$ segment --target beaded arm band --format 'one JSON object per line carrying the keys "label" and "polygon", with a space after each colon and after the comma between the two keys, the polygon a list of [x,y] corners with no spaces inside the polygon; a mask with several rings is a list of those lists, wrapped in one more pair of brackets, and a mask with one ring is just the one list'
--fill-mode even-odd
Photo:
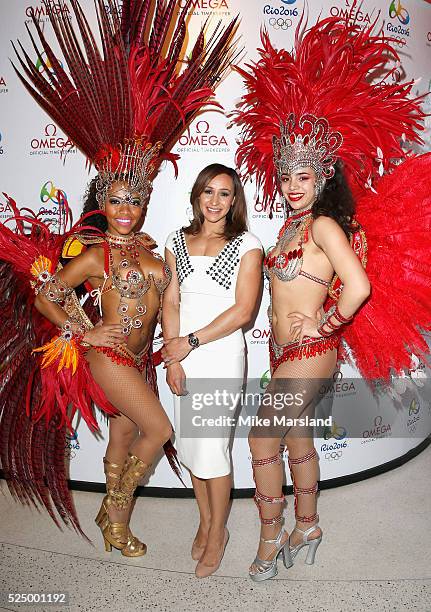
{"label": "beaded arm band", "polygon": [[61,280],[56,273],[45,280],[43,280],[40,286],[35,288],[35,294],[42,294],[48,300],[52,302],[60,304],[65,301],[66,297],[72,293],[74,289],[68,286],[65,282]]}
{"label": "beaded arm band", "polygon": [[[348,323],[353,319],[353,315],[347,318],[342,315],[339,310],[337,305],[332,305],[324,315],[317,330],[321,336],[326,337],[331,336],[334,332],[338,330],[344,325]],[[323,328],[329,328],[329,331]]]}

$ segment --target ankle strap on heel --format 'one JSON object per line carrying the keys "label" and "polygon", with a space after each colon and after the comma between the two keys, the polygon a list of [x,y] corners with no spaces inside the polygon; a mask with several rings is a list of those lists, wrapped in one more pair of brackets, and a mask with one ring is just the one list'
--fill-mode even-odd
{"label": "ankle strap on heel", "polygon": [[304,543],[308,542],[308,536],[319,528],[320,528],[318,523],[317,523],[312,526],[306,530],[303,530],[295,526],[293,531],[297,531],[303,534],[302,537]]}
{"label": "ankle strap on heel", "polygon": [[286,533],[282,526],[276,538],[274,539],[265,539],[262,537],[260,537],[260,541],[266,544],[274,544],[278,547],[280,544],[283,534]]}

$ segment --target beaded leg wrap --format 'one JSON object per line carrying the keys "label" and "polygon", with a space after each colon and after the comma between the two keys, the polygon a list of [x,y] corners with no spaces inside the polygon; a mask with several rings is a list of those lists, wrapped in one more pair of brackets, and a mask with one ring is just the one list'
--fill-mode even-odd
{"label": "beaded leg wrap", "polygon": [[275,517],[268,519],[262,516],[261,503],[277,504],[276,503],[283,505],[285,502],[285,498],[283,495],[276,497],[265,495],[258,490],[258,486],[256,480],[255,469],[275,464],[281,465],[281,461],[280,454],[268,458],[252,460],[253,476],[256,486],[254,500],[258,509],[260,520],[263,525],[273,525],[284,522],[283,521],[282,505],[281,508],[280,514]]}
{"label": "beaded leg wrap", "polygon": [[310,523],[313,522],[318,521],[319,517],[317,512],[309,516],[304,515],[302,516],[298,514],[298,495],[306,495],[317,494],[318,489],[318,485],[317,481],[312,487],[306,488],[301,488],[296,485],[294,474],[292,466],[304,463],[314,459],[318,459],[318,455],[314,447],[310,452],[303,456],[298,458],[294,458],[288,457],[289,467],[293,486],[294,498],[294,505],[295,517],[298,522]]}

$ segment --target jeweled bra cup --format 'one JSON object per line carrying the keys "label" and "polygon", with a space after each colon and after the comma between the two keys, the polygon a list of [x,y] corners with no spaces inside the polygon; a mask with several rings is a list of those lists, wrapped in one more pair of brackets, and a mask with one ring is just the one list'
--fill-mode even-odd
{"label": "jeweled bra cup", "polygon": [[[280,251],[278,255],[272,255],[272,252],[268,254],[264,261],[264,270],[271,283],[274,274],[280,281],[287,282],[293,280],[299,276],[302,276],[329,288],[330,282],[313,275],[302,270],[303,260],[303,250],[302,246],[308,241],[309,231],[312,221],[312,213],[311,209],[292,215],[286,222],[279,232],[277,246],[279,246]],[[294,240],[299,231],[299,239],[297,248],[288,251],[284,251],[287,245]]]}
{"label": "jeweled bra cup", "polygon": [[[165,262],[163,268],[164,277],[160,279],[149,273],[147,278],[138,267],[133,267],[139,265],[139,248],[140,244],[134,235],[129,238],[118,237],[107,234],[107,242],[109,246],[109,268],[111,272],[112,285],[108,290],[114,288],[120,293],[120,302],[117,311],[120,316],[120,322],[123,326],[123,333],[128,336],[132,329],[139,329],[143,325],[141,317],[145,315],[147,310],[146,305],[142,303],[142,299],[151,287],[151,279],[161,296],[171,280],[172,274]],[[136,314],[132,316],[128,314],[130,306],[123,299],[132,299],[137,300],[135,307]],[[117,266],[115,266],[111,247],[119,250],[122,258]],[[121,274],[121,270],[128,270],[125,279]]]}

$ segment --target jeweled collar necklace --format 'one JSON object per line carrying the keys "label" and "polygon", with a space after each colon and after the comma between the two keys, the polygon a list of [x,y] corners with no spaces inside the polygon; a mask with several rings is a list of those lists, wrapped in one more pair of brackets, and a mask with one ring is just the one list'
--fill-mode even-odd
{"label": "jeweled collar necklace", "polygon": [[109,244],[126,245],[131,245],[135,243],[136,241],[136,236],[133,232],[127,236],[118,236],[114,235],[107,231],[106,234],[106,238]]}
{"label": "jeweled collar necklace", "polygon": [[278,234],[279,239],[290,225],[294,224],[298,228],[302,221],[312,216],[312,206],[302,211],[290,215],[281,228]]}

